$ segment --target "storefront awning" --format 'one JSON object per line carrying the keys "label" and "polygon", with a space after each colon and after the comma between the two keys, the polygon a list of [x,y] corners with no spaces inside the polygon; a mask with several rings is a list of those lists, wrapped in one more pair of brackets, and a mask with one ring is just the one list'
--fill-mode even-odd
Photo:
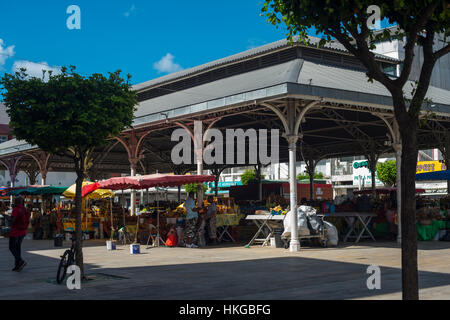
{"label": "storefront awning", "polygon": [[444,170],[442,171],[437,171],[424,173],[418,174],[416,176],[416,180],[421,181],[429,181],[446,180],[450,180],[450,170]]}
{"label": "storefront awning", "polygon": [[[397,188],[377,188],[376,191],[377,194],[389,194],[392,192],[397,192]],[[372,189],[363,189],[365,190],[360,190],[352,192],[356,195],[363,194],[372,194]],[[424,193],[426,189],[422,189],[416,188],[416,193]]]}
{"label": "storefront awning", "polygon": [[64,187],[44,186],[29,186],[31,187],[27,187],[19,188],[14,190],[10,190],[6,195],[8,196],[31,195],[62,195],[63,193],[68,187]]}

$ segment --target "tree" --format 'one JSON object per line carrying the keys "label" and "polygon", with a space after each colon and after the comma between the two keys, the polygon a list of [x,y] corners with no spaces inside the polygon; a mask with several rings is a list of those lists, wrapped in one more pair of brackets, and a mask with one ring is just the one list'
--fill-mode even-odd
{"label": "tree", "polygon": [[[305,173],[299,173],[297,176],[297,180],[309,180],[310,177],[309,174]],[[316,172],[314,175],[314,179],[323,179],[324,177],[323,173],[321,172]]]}
{"label": "tree", "polygon": [[[256,171],[255,170],[247,169],[249,170],[245,170],[243,174],[241,176],[241,181],[242,185],[245,185],[258,183],[258,176]],[[261,179],[265,179],[265,175],[261,175]]]}
{"label": "tree", "polygon": [[386,185],[391,187],[395,185],[396,183],[396,174],[397,176],[396,161],[394,160],[389,160],[383,163],[378,163],[376,168],[378,179]]}
{"label": "tree", "polygon": [[[299,41],[308,44],[307,31],[314,26],[317,33],[324,36],[318,45],[322,45],[335,39],[339,42],[362,63],[367,70],[369,81],[376,80],[386,87],[392,96],[395,118],[398,125],[402,142],[401,174],[402,269],[403,299],[418,299],[417,236],[415,210],[415,170],[417,158],[417,135],[419,124],[419,116],[427,94],[433,69],[437,60],[450,52],[449,36],[450,32],[450,6],[447,0],[419,0],[415,1],[393,0],[376,1],[368,0],[266,0],[262,10],[269,22],[275,25],[283,23],[287,28],[289,38],[293,39],[293,35],[299,35]],[[376,60],[372,51],[377,41],[390,41],[394,38],[403,39],[405,52],[400,75],[392,77],[384,73],[382,67]],[[381,16],[391,24],[396,24],[398,28],[392,33],[387,30],[376,32],[367,26],[373,12],[366,10],[372,5],[377,5],[381,11]],[[414,51],[416,44],[423,50],[423,62],[419,79],[411,89],[409,81],[414,57]],[[437,35],[441,37],[440,42],[435,47]],[[405,90],[412,90],[406,99]]]}
{"label": "tree", "polygon": [[[195,193],[197,193],[198,184],[196,183],[192,183],[190,184],[184,185],[184,188],[187,193],[190,193],[191,191]],[[208,188],[206,184],[202,184],[203,188],[203,193],[207,193],[206,192]]]}
{"label": "tree", "polygon": [[305,173],[299,173],[297,176],[297,180],[306,180],[308,179],[309,181],[309,174]]}
{"label": "tree", "polygon": [[24,140],[51,154],[72,158],[77,176],[75,204],[76,208],[76,241],[77,247],[76,262],[84,276],[82,245],[81,208],[81,192],[83,179],[87,170],[92,163],[91,156],[94,149],[106,143],[107,139],[113,137],[132,124],[136,102],[136,93],[131,90],[130,75],[125,81],[121,76],[120,70],[109,74],[109,78],[97,73],[87,77],[75,73],[75,67],[71,66],[70,69],[62,68],[60,74],[54,75],[50,73],[47,81],[45,81],[45,70],[42,78],[29,77],[24,68],[14,74],[5,74],[0,83],[5,90],[3,96],[14,134],[18,140]]}

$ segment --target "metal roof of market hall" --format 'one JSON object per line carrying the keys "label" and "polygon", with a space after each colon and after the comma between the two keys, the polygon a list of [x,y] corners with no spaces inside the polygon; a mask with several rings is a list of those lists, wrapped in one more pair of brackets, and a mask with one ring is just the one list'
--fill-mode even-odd
{"label": "metal roof of market hall", "polygon": [[[159,172],[171,172],[170,153],[174,144],[169,137],[180,120],[190,124],[194,120],[218,120],[214,126],[219,129],[230,128],[283,128],[276,114],[264,105],[270,103],[281,107],[289,101],[295,100],[301,104],[321,100],[321,107],[309,112],[301,126],[303,138],[301,143],[329,157],[337,156],[362,155],[361,144],[372,138],[384,153],[390,148],[386,146],[388,130],[378,115],[383,113],[389,120],[393,118],[392,98],[384,86],[377,82],[368,82],[365,67],[339,43],[330,43],[318,48],[319,38],[311,38],[312,46],[307,46],[294,41],[293,45],[286,40],[282,40],[195,67],[132,86],[138,93],[138,104],[133,125],[135,131],[152,131],[144,141],[146,165]],[[430,86],[427,97],[433,102],[428,106],[438,118],[440,128],[450,129],[450,91]],[[99,168],[113,172],[130,172],[126,150],[117,142],[96,151],[109,153],[108,157],[98,157],[102,163]],[[13,140],[0,145],[0,158],[28,150],[34,152],[37,148],[24,142]],[[437,147],[429,129],[424,128],[420,133],[419,147],[426,148]],[[375,59],[387,69],[398,64],[399,60],[377,54]],[[71,170],[70,161],[55,158],[53,170]],[[286,161],[287,146],[282,138],[280,142],[280,161]],[[404,86],[406,96],[411,90],[411,81]],[[300,147],[298,159],[304,157]]]}
{"label": "metal roof of market hall", "polygon": [[[258,56],[264,55],[279,50],[297,46],[302,47],[317,47],[324,51],[325,50],[339,52],[342,54],[346,54],[351,55],[343,45],[335,41],[329,42],[320,47],[319,44],[320,38],[309,36],[309,46],[298,42],[298,36],[293,38],[292,44],[289,40],[285,39],[247,50],[243,52],[197,66],[177,72],[145,82],[133,86],[134,89],[139,91],[168,82],[176,80],[225,65],[235,63]],[[400,61],[391,57],[379,54],[375,54],[376,58],[381,61],[385,61],[393,63],[397,63]]]}

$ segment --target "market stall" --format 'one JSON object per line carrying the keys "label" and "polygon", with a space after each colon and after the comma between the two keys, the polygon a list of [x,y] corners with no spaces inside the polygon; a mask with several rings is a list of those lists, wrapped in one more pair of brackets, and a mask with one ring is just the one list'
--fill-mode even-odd
{"label": "market stall", "polygon": [[[417,226],[418,240],[426,241],[433,240],[450,240],[450,195],[448,194],[438,199],[428,199],[425,197],[420,197],[417,201],[417,205],[418,209],[416,213],[417,219]],[[450,181],[450,170],[443,170],[441,171],[437,171],[418,174],[416,176],[417,181]]]}
{"label": "market stall", "polygon": [[[113,206],[111,199],[115,196],[115,193],[110,190],[98,188],[97,183],[87,181],[83,181],[82,190],[82,229],[85,235],[85,239],[89,239],[90,237],[103,238],[105,229],[104,225],[107,217],[109,217]],[[71,213],[72,212],[63,211],[62,221],[63,219],[63,232],[70,232],[75,230],[75,219]],[[66,197],[73,200],[76,194],[76,183],[65,190],[63,194]],[[115,223],[112,222],[109,227]]]}
{"label": "market stall", "polygon": [[[117,177],[98,182],[97,187],[99,188],[115,190],[143,190],[155,187],[159,188],[183,186],[187,184],[209,182],[214,181],[215,177],[208,175],[178,175],[154,174],[152,175],[129,177]],[[166,207],[161,207],[158,202],[156,207],[144,209],[143,207],[139,212],[140,217],[136,221],[135,242],[137,241],[141,219],[145,223],[149,216],[145,213],[150,212],[153,221],[154,213],[156,216],[156,226],[148,221],[146,229],[149,231],[149,237],[153,240],[160,241],[162,235],[167,233],[172,225],[167,223],[167,218],[174,224],[183,225],[183,216],[185,212],[181,204],[178,208]],[[155,227],[157,234],[152,238],[152,227]],[[140,241],[143,242],[146,240],[141,237]],[[160,217],[161,212],[163,216],[161,220]]]}
{"label": "market stall", "polygon": [[29,232],[33,234],[33,239],[53,239],[58,232],[60,223],[59,216],[57,213],[59,196],[68,188],[66,187],[60,187],[35,185],[33,186],[29,186],[9,189],[5,190],[7,196],[22,196],[25,200],[25,205],[30,212],[31,226]]}

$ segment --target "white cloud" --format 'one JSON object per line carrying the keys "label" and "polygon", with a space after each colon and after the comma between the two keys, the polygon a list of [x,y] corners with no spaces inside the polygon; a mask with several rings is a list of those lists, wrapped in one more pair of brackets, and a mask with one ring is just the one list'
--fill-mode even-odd
{"label": "white cloud", "polygon": [[131,14],[132,13],[136,10],[136,6],[133,4],[129,10],[124,13],[124,16],[128,18]]}
{"label": "white cloud", "polygon": [[168,53],[157,62],[155,62],[153,66],[155,70],[156,70],[160,73],[171,73],[183,70],[183,68],[178,64],[174,62],[174,58],[175,58],[172,54]]}
{"label": "white cloud", "polygon": [[45,78],[46,81],[48,78],[48,71],[52,71],[53,75],[62,73],[61,72],[61,67],[55,66],[49,66],[47,62],[40,62],[38,63],[30,61],[24,60],[19,60],[14,62],[12,69],[13,73],[18,71],[22,68],[26,68],[26,73],[31,77],[33,77],[42,78],[43,72],[42,70],[47,70]]}
{"label": "white cloud", "polygon": [[268,43],[267,42],[260,39],[254,38],[250,38],[252,39],[248,39],[247,42],[246,50],[248,50],[256,48],[264,45]]}
{"label": "white cloud", "polygon": [[13,45],[8,47],[4,46],[4,42],[1,38],[0,40],[0,69],[2,68],[5,63],[7,59],[13,57],[15,53],[14,50],[15,46]]}

